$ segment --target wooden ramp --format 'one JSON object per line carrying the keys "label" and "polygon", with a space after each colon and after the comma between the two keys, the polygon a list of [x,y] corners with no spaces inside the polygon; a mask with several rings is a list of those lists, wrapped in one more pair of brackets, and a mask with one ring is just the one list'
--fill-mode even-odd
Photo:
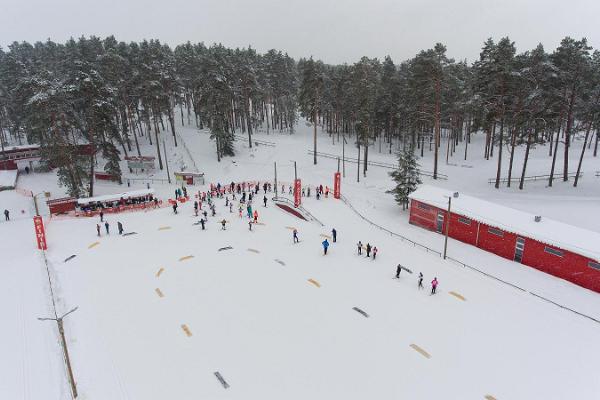
{"label": "wooden ramp", "polygon": [[317,281],[311,278],[307,280],[309,281],[307,282],[309,282],[315,286],[319,288],[321,287],[320,283]]}
{"label": "wooden ramp", "polygon": [[415,344],[411,344],[410,347],[414,349],[414,350],[418,352],[426,358],[428,359],[431,358],[431,355],[419,346]]}
{"label": "wooden ramp", "polygon": [[188,260],[194,258],[194,256],[192,255],[187,255],[189,256],[184,256],[180,258],[179,259],[180,263],[182,261]]}
{"label": "wooden ramp", "polygon": [[91,243],[88,247],[88,249],[91,249],[99,245],[101,243],[99,242],[93,242],[95,243]]}
{"label": "wooden ramp", "polygon": [[460,294],[453,291],[450,291],[449,294],[463,301],[466,301],[466,298],[461,295]]}

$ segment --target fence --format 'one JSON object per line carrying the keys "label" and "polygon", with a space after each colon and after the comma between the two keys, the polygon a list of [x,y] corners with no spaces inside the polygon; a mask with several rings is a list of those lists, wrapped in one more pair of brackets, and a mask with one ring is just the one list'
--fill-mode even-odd
{"label": "fence", "polygon": [[[378,161],[367,161],[367,165],[385,168],[392,169],[396,169],[398,166],[391,163],[382,162]],[[333,154],[320,152],[317,151],[317,156],[325,158],[334,159],[338,159],[342,160],[342,157]],[[419,170],[419,174],[430,177],[433,177],[433,172],[424,170]],[[447,180],[448,176],[444,174],[437,172],[437,179],[443,180]],[[353,158],[344,157],[343,160],[352,163],[356,163],[359,161]],[[307,150],[309,155],[313,155],[315,151],[311,150]]]}
{"label": "fence", "polygon": [[[550,177],[549,173],[545,175],[538,175],[528,176],[524,177],[524,181],[548,180]],[[521,177],[511,177],[510,182],[520,182]],[[495,184],[497,178],[488,178],[488,184]],[[500,181],[502,183],[507,183],[509,178],[501,178]],[[575,177],[577,173],[573,172],[568,174],[568,177]],[[556,178],[562,177],[562,174],[554,174],[555,179]],[[580,179],[584,175],[583,171],[579,173]],[[596,176],[599,176],[600,171],[598,171]]]}
{"label": "fence", "polygon": [[190,151],[186,144],[185,140],[182,137],[178,132],[177,135],[179,139],[179,142],[184,145],[183,146],[188,155],[188,156],[192,163],[195,171],[193,172],[200,172]]}
{"label": "fence", "polygon": [[168,179],[156,178],[126,178],[128,186],[130,186],[132,182],[133,183],[142,183],[140,184],[148,183],[152,183],[169,184]]}
{"label": "fence", "polygon": [[404,236],[397,233],[391,231],[373,222],[365,217],[353,207],[349,201],[341,194],[340,198],[350,209],[362,219],[369,224],[383,231],[388,233],[392,236],[399,238],[404,241],[411,243],[414,247],[418,247],[426,251],[426,252],[430,252],[437,255],[441,257],[441,253],[426,246],[422,244],[416,242]]}
{"label": "fence", "polygon": [[[504,280],[465,263],[461,261],[447,256],[446,259],[455,263],[463,267],[480,273],[490,278],[514,288],[523,292],[528,293],[538,298],[563,309],[600,324],[600,320],[572,309],[532,292]],[[353,207],[349,201],[342,195],[340,198],[353,212],[366,222],[375,227],[390,234],[391,236],[399,238],[410,243],[414,246],[422,249],[429,253],[430,252],[435,254],[440,257],[442,257],[441,253],[422,244],[416,242],[404,236],[391,231],[373,222],[365,217]]]}
{"label": "fence", "polygon": [[[261,145],[271,147],[275,147],[278,145],[274,142],[267,141],[265,140],[252,138],[252,142],[257,146]],[[248,137],[243,135],[235,134],[234,136],[236,140],[248,141]]]}

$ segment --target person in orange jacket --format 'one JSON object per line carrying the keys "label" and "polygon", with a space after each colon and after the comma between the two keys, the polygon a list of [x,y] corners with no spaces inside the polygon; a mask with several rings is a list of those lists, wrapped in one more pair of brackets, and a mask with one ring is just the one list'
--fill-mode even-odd
{"label": "person in orange jacket", "polygon": [[253,215],[254,219],[254,223],[257,223],[258,218],[258,214],[257,210],[255,210]]}

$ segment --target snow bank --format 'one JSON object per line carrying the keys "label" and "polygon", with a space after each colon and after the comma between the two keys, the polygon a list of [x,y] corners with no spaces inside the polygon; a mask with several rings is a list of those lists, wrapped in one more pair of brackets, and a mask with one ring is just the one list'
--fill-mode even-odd
{"label": "snow bank", "polygon": [[18,175],[17,170],[10,170],[6,171],[0,171],[0,190],[14,189],[16,187],[17,175]]}

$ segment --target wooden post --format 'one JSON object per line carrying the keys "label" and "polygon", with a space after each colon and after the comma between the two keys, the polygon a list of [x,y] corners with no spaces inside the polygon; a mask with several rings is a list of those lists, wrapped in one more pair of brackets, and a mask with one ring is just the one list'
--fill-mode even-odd
{"label": "wooden post", "polygon": [[452,196],[448,196],[448,207],[447,216],[446,227],[445,238],[444,247],[443,258],[446,259],[447,253],[447,247],[449,231],[450,222],[451,214],[450,215],[451,209],[451,200]]}
{"label": "wooden post", "polygon": [[61,339],[63,349],[68,373],[69,377],[69,381],[74,398],[78,398],[78,394],[73,372],[71,364],[67,345],[64,332],[63,323],[63,319],[58,317],[57,321],[59,332]]}

